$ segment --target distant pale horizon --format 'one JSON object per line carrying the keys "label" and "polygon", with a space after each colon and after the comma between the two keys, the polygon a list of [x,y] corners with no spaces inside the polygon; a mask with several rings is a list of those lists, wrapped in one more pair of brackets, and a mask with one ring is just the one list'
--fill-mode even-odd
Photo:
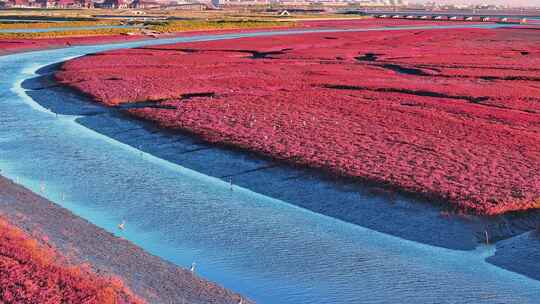
{"label": "distant pale horizon", "polygon": [[540,0],[418,0],[414,1],[409,2],[423,3],[430,2],[434,2],[444,4],[489,4],[502,5],[519,6],[523,7],[528,6],[540,6]]}

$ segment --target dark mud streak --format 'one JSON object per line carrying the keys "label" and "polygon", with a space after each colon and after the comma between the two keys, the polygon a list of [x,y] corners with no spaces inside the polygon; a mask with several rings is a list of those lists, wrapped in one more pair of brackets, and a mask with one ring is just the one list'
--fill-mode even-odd
{"label": "dark mud streak", "polygon": [[536,82],[540,81],[540,77],[520,76],[502,76],[504,77],[498,76],[473,76],[469,78],[476,78],[484,80],[490,80],[515,81],[529,81]]}
{"label": "dark mud streak", "polygon": [[[373,66],[393,71],[400,74],[419,76],[436,76],[436,74],[431,74],[419,68],[413,67],[409,67],[393,62],[387,60],[383,61],[378,61],[381,54],[371,53],[366,53],[366,54],[353,58],[360,62],[368,62],[372,66]],[[440,69],[430,68],[428,69],[436,72],[440,72]]]}
{"label": "dark mud streak", "polygon": [[435,67],[440,68],[461,69],[483,69],[500,70],[511,71],[509,70],[515,71],[540,72],[540,69],[536,68],[518,68],[508,67],[486,66],[464,65],[441,64],[436,64],[438,65],[418,65],[421,67]]}
{"label": "dark mud streak", "polygon": [[[175,98],[159,98],[161,99],[150,100],[135,102],[124,102],[110,108],[122,110],[139,109],[150,108],[161,109],[174,110],[178,108],[173,105],[163,105],[160,103],[175,101]],[[182,101],[186,101],[195,98],[213,98],[216,96],[215,92],[197,92],[193,93],[189,93],[181,94],[179,98]]]}
{"label": "dark mud streak", "polygon": [[360,61],[374,62],[378,60],[378,59],[381,54],[371,53],[365,53],[364,55],[355,57],[355,60]]}
{"label": "dark mud streak", "polygon": [[412,103],[403,102],[399,104],[402,106],[415,107],[420,107],[423,105]]}
{"label": "dark mud streak", "polygon": [[115,54],[107,53],[90,53],[83,56],[84,57],[88,57],[103,56],[108,56],[113,55]]}
{"label": "dark mud streak", "polygon": [[213,149],[213,147],[200,147],[202,148],[198,148],[184,151],[180,152],[177,153],[181,154],[186,154],[200,151]]}
{"label": "dark mud streak", "polygon": [[386,69],[402,74],[420,76],[432,76],[432,75],[420,69],[401,66],[403,65],[384,63],[386,64],[376,65],[382,68]]}
{"label": "dark mud streak", "polygon": [[[435,74],[426,74],[424,75],[415,74],[417,76],[426,76],[442,78],[457,79],[474,79],[490,81],[523,81],[540,82],[540,77],[522,76],[481,76],[459,75]],[[432,70],[436,72],[440,72],[442,71],[431,68],[424,68]]]}
{"label": "dark mud streak", "polygon": [[266,51],[235,49],[194,49],[184,48],[178,49],[158,48],[144,47],[142,48],[135,48],[138,49],[150,50],[159,51],[178,51],[186,53],[214,52],[225,52],[242,53],[246,53],[252,55],[247,58],[256,59],[276,59],[269,56],[276,55],[284,55],[287,51],[291,51],[293,49],[287,48],[276,51]]}
{"label": "dark mud streak", "polygon": [[430,97],[450,99],[463,100],[476,104],[489,100],[489,97],[476,97],[457,95],[450,95],[431,91],[417,90],[402,89],[394,88],[373,88],[360,86],[346,85],[342,85],[326,84],[322,86],[329,89],[348,90],[363,91],[367,91],[387,93],[398,93],[417,96],[422,97]]}
{"label": "dark mud streak", "polygon": [[87,112],[83,115],[91,117],[92,116],[97,116],[102,115],[107,113],[107,111],[96,111],[92,112]]}
{"label": "dark mud streak", "polygon": [[[248,53],[252,55],[248,58],[255,59],[277,59],[269,56],[276,55],[282,55],[289,51],[293,49],[286,48],[278,51],[267,51],[247,50],[225,50],[223,51],[231,52]],[[214,50],[209,50],[212,51]]]}
{"label": "dark mud streak", "polygon": [[[169,104],[165,105],[160,103],[167,102],[172,102],[178,100],[174,98],[162,98],[160,99],[150,100],[134,102],[123,102],[115,106],[109,107],[112,109],[122,110],[143,109],[150,108],[154,109],[175,110],[177,109],[177,106],[171,105]],[[195,98],[212,98],[216,96],[215,92],[199,92],[197,93],[187,93],[180,95],[179,99],[184,102]]]}
{"label": "dark mud streak", "polygon": [[[449,95],[447,94],[429,91],[392,88],[373,88],[360,86],[346,85],[324,84],[323,87],[329,89],[360,91],[366,91],[386,93],[395,93],[418,96],[421,97],[429,97],[449,99],[459,100],[463,100],[476,105],[481,106],[525,113],[528,114],[540,114],[537,111],[525,109],[518,109],[495,104],[488,102],[490,101],[489,97],[476,97],[460,95]],[[420,106],[420,105],[409,103],[400,103],[404,106]]]}
{"label": "dark mud streak", "polygon": [[481,102],[477,103],[477,104],[494,108],[502,109],[512,111],[523,112],[529,114],[539,114],[539,112],[533,110],[525,109],[517,109],[509,107],[502,105],[493,104],[489,104]]}
{"label": "dark mud streak", "polygon": [[188,100],[193,98],[202,97],[214,98],[216,96],[215,92],[200,92],[198,93],[186,93],[181,95],[180,98],[182,100]]}
{"label": "dark mud streak", "polygon": [[283,165],[279,163],[271,163],[271,164],[259,167],[254,169],[248,170],[247,170],[233,174],[225,175],[218,177],[222,179],[224,178],[228,178],[246,174],[253,172],[275,168]]}
{"label": "dark mud streak", "polygon": [[141,109],[147,108],[164,109],[178,109],[174,106],[170,105],[163,105],[159,104],[162,100],[157,100],[155,101],[145,101],[141,102],[123,103],[118,105],[112,108],[114,108],[120,110]]}

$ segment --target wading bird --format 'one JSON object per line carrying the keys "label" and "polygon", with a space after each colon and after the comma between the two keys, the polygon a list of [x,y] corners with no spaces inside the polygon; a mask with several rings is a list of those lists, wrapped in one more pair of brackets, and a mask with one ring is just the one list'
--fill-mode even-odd
{"label": "wading bird", "polygon": [[120,230],[124,230],[125,228],[125,220],[121,220],[123,221],[119,224],[118,223],[118,227]]}

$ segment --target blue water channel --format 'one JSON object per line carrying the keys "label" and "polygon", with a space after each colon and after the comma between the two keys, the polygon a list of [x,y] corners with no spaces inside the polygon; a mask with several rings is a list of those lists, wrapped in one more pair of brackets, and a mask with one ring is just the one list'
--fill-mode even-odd
{"label": "blue water channel", "polygon": [[0,166],[3,174],[105,229],[118,234],[116,226],[122,219],[126,219],[126,229],[122,235],[150,252],[182,266],[197,262],[199,275],[243,294],[261,303],[299,304],[310,303],[537,303],[540,298],[540,282],[486,263],[485,258],[493,254],[495,249],[489,246],[481,246],[472,252],[440,248],[402,239],[312,212],[235,185],[232,189],[228,183],[169,162],[90,130],[79,123],[77,116],[55,114],[34,101],[20,85],[24,80],[35,76],[38,68],[97,51],[178,42],[229,39],[250,36],[269,36],[279,34],[300,34],[299,30],[177,38],[92,46],[82,46],[10,55],[0,57]]}

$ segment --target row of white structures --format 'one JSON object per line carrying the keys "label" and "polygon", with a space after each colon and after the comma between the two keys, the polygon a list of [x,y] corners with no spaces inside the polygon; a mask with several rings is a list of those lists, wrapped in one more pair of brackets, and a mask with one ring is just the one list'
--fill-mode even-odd
{"label": "row of white structures", "polygon": [[507,17],[500,17],[478,16],[480,17],[472,16],[467,16],[433,15],[405,15],[401,14],[389,15],[384,14],[380,15],[376,15],[375,17],[380,18],[405,19],[439,20],[465,21],[478,21],[487,22],[491,21],[508,22],[517,22],[518,19],[520,23],[527,23],[527,18],[516,19],[512,19],[512,20]]}

